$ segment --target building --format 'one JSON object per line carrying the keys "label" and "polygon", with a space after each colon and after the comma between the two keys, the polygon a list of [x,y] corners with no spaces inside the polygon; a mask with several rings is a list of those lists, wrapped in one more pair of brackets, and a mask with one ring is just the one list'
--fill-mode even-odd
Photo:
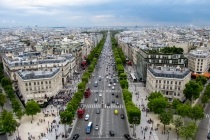
{"label": "building", "polygon": [[185,100],[184,99],[183,91],[185,87],[185,84],[189,82],[191,78],[191,73],[189,69],[185,68],[176,67],[164,66],[149,66],[147,70],[146,88],[149,93],[157,91],[162,93],[164,97],[168,98],[168,101],[173,101],[173,99],[178,99],[181,101]]}
{"label": "building", "polygon": [[76,64],[76,60],[75,57],[70,54],[60,55],[62,56],[50,55],[45,56],[38,52],[26,52],[28,53],[23,53],[19,55],[15,55],[11,54],[9,55],[5,55],[2,60],[3,62],[4,71],[11,80],[13,81],[15,89],[18,90],[16,72],[20,70],[24,70],[31,71],[35,70],[36,71],[45,71],[46,69],[49,70],[56,67],[60,67],[62,72],[62,83],[63,85],[70,80],[72,76],[75,71]]}
{"label": "building", "polygon": [[51,97],[57,94],[62,87],[63,87],[62,82],[62,75],[61,68],[52,68],[48,71],[49,70],[43,71],[23,71],[21,70],[16,72],[17,82],[18,80],[19,93],[26,104],[28,101],[33,99],[34,100],[41,104],[45,102]]}
{"label": "building", "polygon": [[208,72],[209,68],[210,56],[210,54],[208,50],[196,49],[198,50],[194,50],[190,51],[189,55],[188,56],[188,68],[194,73],[199,74],[203,74],[204,72]]}
{"label": "building", "polygon": [[160,49],[155,49],[141,48],[137,53],[137,62],[136,67],[137,75],[141,81],[146,81],[147,75],[147,67],[152,65],[153,64],[163,66],[165,65],[175,67],[179,67],[184,68],[182,67],[187,67],[187,62],[188,62],[186,57],[182,54],[167,53],[163,53],[158,50]]}

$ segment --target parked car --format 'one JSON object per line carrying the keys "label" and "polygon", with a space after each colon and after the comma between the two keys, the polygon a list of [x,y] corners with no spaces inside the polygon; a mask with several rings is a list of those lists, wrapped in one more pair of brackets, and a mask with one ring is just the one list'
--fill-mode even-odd
{"label": "parked car", "polygon": [[72,139],[73,140],[77,140],[78,139],[80,135],[79,134],[75,134]]}
{"label": "parked car", "polygon": [[96,110],[96,114],[100,114],[100,109],[98,107]]}
{"label": "parked car", "polygon": [[124,136],[127,140],[131,140],[131,138],[129,134],[124,134]]}
{"label": "parked car", "polygon": [[208,132],[207,137],[207,139],[210,139],[210,132]]}
{"label": "parked car", "polygon": [[114,131],[112,130],[109,131],[110,135],[110,136],[114,136]]}

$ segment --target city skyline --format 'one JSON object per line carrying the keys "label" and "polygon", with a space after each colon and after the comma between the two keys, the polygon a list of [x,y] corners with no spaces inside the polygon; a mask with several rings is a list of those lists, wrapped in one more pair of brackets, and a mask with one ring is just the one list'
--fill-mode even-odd
{"label": "city skyline", "polygon": [[143,26],[147,25],[151,26],[156,25],[209,25],[210,21],[210,1],[206,0],[178,0],[174,1],[170,0],[132,0],[132,2],[127,0],[89,0],[88,2],[85,0],[62,0],[58,1],[54,0],[29,0],[31,1],[21,0],[18,1],[14,0],[0,0],[1,3],[0,8],[0,27],[30,26],[62,26],[77,27],[100,26]]}

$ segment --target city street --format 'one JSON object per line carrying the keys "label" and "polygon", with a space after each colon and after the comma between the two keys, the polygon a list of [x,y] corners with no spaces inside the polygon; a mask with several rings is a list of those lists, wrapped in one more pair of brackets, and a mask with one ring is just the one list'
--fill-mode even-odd
{"label": "city street", "polygon": [[[90,88],[92,92],[89,98],[85,98],[83,105],[84,106],[86,110],[84,115],[89,114],[91,118],[87,121],[84,120],[84,117],[78,120],[74,129],[74,131],[72,137],[74,134],[78,134],[81,136],[77,139],[79,140],[83,140],[87,138],[96,139],[124,139],[124,134],[128,134],[128,127],[126,121],[126,119],[121,119],[120,113],[121,114],[125,114],[124,110],[124,106],[122,100],[122,96],[119,83],[117,83],[114,87],[113,83],[108,86],[110,82],[109,78],[112,79],[117,79],[117,73],[113,70],[114,66],[112,65],[114,61],[112,57],[111,56],[112,52],[111,51],[111,46],[110,37],[108,33],[107,41],[106,39],[105,45],[99,60],[98,61],[97,67],[93,73],[88,86]],[[90,134],[86,134],[86,128],[88,124],[88,122],[93,122],[93,126],[92,130]],[[114,137],[111,137],[109,133],[110,129],[114,131]],[[96,109],[100,109],[100,114],[96,114]],[[118,109],[118,115],[114,114],[114,110]],[[95,130],[95,125],[99,125],[99,130]],[[94,85],[97,80],[99,86],[95,87]],[[95,103],[95,98],[97,98],[97,103]],[[99,80],[99,76],[101,76],[101,80]],[[114,104],[112,101],[113,99],[115,102]],[[114,89],[113,91],[112,87],[113,85]],[[118,101],[119,105],[116,104]],[[118,95],[118,97],[115,96]]]}

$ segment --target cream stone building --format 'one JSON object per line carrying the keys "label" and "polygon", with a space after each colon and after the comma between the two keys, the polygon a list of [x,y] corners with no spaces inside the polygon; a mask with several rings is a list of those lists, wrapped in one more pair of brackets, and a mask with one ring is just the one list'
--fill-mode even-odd
{"label": "cream stone building", "polygon": [[18,81],[19,92],[23,99],[26,104],[28,101],[33,99],[34,100],[41,104],[51,97],[57,94],[62,87],[62,73],[61,68],[57,67],[59,68],[51,68],[50,70],[40,71],[21,71],[16,72],[17,81]]}
{"label": "cream stone building", "polygon": [[148,67],[147,71],[146,88],[149,93],[157,91],[162,93],[164,97],[168,98],[168,101],[173,101],[173,99],[178,99],[181,101],[185,100],[184,99],[183,91],[185,87],[185,84],[189,82],[191,78],[191,73],[189,69],[185,68],[176,67],[158,66],[152,66]]}
{"label": "cream stone building", "polygon": [[201,48],[199,49],[190,51],[189,55],[188,56],[188,68],[194,73],[201,74],[208,71],[209,69],[210,55],[209,51]]}

